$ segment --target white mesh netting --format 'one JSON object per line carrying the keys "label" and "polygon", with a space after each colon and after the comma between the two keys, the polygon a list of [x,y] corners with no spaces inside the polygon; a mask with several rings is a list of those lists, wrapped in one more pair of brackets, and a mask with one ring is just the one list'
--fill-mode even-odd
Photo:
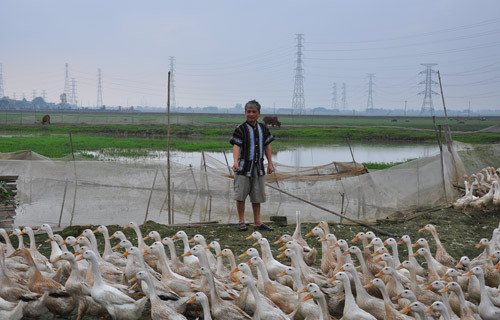
{"label": "white mesh netting", "polygon": [[[143,222],[147,211],[148,219],[168,224],[166,161],[155,164],[138,164],[96,161],[55,161],[31,155],[26,158],[35,160],[5,159],[5,155],[0,157],[0,175],[18,175],[18,209],[14,225],[58,224],[60,218],[62,226],[89,224],[125,224],[132,220]],[[276,164],[277,174],[268,176],[268,183],[292,194],[351,218],[370,222],[375,220],[402,214],[411,210],[428,208],[446,204],[458,195],[453,185],[460,185],[460,178],[465,172],[460,158],[456,152],[449,152],[445,146],[443,151],[444,159],[442,172],[440,155],[419,159],[387,169],[363,174],[364,167],[355,163],[333,163],[318,167],[298,168]],[[174,224],[217,220],[222,223],[231,223],[237,220],[235,204],[232,198],[233,181],[226,165],[205,154],[205,163],[198,168],[177,164],[171,164],[172,200]],[[262,207],[262,215],[265,220],[274,215],[286,216],[293,221],[296,210],[300,210],[302,220],[313,222],[322,220],[339,221],[339,217],[267,187],[268,200]],[[251,210],[248,200],[246,214],[251,222]]]}

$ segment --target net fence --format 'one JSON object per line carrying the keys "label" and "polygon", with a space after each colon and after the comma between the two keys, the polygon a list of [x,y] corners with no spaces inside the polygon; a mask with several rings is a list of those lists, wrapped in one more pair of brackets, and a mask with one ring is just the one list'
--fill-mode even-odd
{"label": "net fence", "polygon": [[[217,221],[221,223],[234,223],[238,217],[233,197],[233,180],[227,164],[205,154],[199,167],[171,163],[172,217],[168,217],[167,166],[165,160],[154,163],[126,163],[106,161],[83,161],[51,160],[30,152],[21,153],[0,155],[0,176],[18,176],[16,199],[18,203],[14,225],[34,225],[45,223],[64,226],[94,224],[125,224],[131,221],[142,222],[146,219],[166,224],[170,221],[177,224]],[[477,172],[475,166],[489,165],[498,166],[500,149],[499,145],[464,149],[459,152],[443,147],[443,162],[439,154],[429,157],[418,159],[383,170],[366,172],[366,168],[359,164],[334,162],[316,167],[293,167],[275,163],[277,174],[265,176],[269,185],[351,218],[369,222],[394,217],[400,217],[413,210],[430,208],[446,204],[458,196],[457,186],[462,185],[461,178],[467,171]],[[323,220],[341,222],[339,217],[271,188],[267,188],[268,201],[262,205],[262,218],[267,221],[270,216],[286,216],[293,222],[296,210],[300,210],[302,221],[315,222]],[[246,219],[252,221],[251,207],[247,200]]]}

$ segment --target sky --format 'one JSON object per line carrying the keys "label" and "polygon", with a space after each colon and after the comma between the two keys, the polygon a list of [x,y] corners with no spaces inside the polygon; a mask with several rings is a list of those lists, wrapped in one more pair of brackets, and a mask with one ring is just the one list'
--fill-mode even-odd
{"label": "sky", "polygon": [[[102,70],[102,98],[105,106],[133,106],[142,105],[165,107],[167,99],[167,76],[170,66],[169,56],[175,57],[173,77],[176,106],[229,108],[255,98],[265,107],[291,108],[294,89],[296,61],[296,34],[303,34],[303,73],[305,108],[333,108],[333,85],[337,85],[337,100],[342,110],[341,85],[346,84],[346,105],[349,110],[366,110],[368,98],[368,73],[373,73],[373,108],[403,109],[406,100],[408,109],[420,109],[425,95],[417,95],[424,90],[425,75],[419,73],[427,68],[420,64],[436,63],[432,70],[440,71],[447,108],[454,110],[472,109],[500,109],[500,0],[442,0],[398,1],[274,0],[237,1],[233,0],[191,1],[150,0],[146,1],[115,0],[97,1],[48,0],[0,0],[0,58],[5,96],[32,99],[33,91],[40,97],[44,89],[48,101],[57,102],[65,86],[65,62],[69,67],[69,79],[74,78],[78,105],[95,107],[97,103],[98,67]],[[433,95],[434,108],[442,107],[441,96]],[[437,75],[433,73],[433,80],[438,81]],[[432,90],[439,92],[438,84]]]}

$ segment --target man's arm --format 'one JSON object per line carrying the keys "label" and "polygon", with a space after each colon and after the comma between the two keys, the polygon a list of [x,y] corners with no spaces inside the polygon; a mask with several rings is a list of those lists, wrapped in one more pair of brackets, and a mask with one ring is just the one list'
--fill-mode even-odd
{"label": "man's arm", "polygon": [[237,144],[233,145],[233,163],[232,170],[235,172],[239,171],[238,165],[238,161],[240,153],[240,148]]}
{"label": "man's arm", "polygon": [[269,144],[264,147],[265,155],[267,159],[268,163],[267,173],[270,174],[274,172],[274,168],[273,164],[272,159],[271,147],[270,144]]}

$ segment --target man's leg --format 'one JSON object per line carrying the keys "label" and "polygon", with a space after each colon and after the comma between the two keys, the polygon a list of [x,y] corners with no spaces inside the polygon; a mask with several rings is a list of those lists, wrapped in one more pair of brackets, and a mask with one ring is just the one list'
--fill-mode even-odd
{"label": "man's leg", "polygon": [[244,215],[245,205],[245,201],[236,201],[236,205],[238,213],[239,219],[239,223],[245,223]]}
{"label": "man's leg", "polygon": [[262,223],[260,215],[261,204],[259,203],[252,203],[252,206],[254,218],[254,226],[260,226]]}

